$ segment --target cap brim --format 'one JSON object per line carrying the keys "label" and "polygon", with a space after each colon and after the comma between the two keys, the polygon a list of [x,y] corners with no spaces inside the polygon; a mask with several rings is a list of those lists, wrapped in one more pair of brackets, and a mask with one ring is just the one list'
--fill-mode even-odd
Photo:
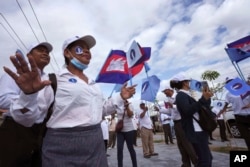
{"label": "cap brim", "polygon": [[32,44],[31,44],[27,51],[27,53],[29,53],[35,48],[39,46],[43,46],[47,48],[46,49],[50,52],[54,49],[53,48],[51,44],[47,42],[42,42],[40,43],[36,44],[38,43]]}
{"label": "cap brim", "polygon": [[45,46],[48,50],[50,53],[53,49],[52,45],[47,42],[43,42],[39,44],[35,47],[40,46]]}
{"label": "cap brim", "polygon": [[90,35],[85,35],[87,36],[84,36],[78,39],[78,40],[82,40],[83,41],[87,44],[89,48],[92,48],[94,45],[95,47],[96,41],[94,37]]}

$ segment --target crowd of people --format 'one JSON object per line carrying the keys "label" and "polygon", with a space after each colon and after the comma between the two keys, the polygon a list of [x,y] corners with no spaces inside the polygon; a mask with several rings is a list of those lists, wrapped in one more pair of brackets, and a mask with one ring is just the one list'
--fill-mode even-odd
{"label": "crowd of people", "polygon": [[[140,110],[136,112],[130,99],[135,93],[135,85],[124,84],[119,93],[112,97],[105,99],[98,85],[85,72],[92,57],[90,49],[96,45],[96,39],[90,35],[81,37],[75,36],[64,41],[62,49],[65,62],[65,67],[55,74],[56,85],[43,70],[50,62],[50,53],[53,49],[52,45],[47,42],[32,44],[27,51],[27,61],[18,53],[10,58],[16,70],[4,67],[5,74],[1,76],[0,81],[1,88],[0,93],[0,111],[3,115],[3,122],[0,127],[0,166],[7,167],[34,167],[85,166],[108,167],[107,150],[117,148],[117,157],[118,167],[123,167],[123,159],[124,143],[126,143],[131,159],[131,166],[138,167],[136,151],[134,147],[137,146],[138,131],[141,138],[143,157],[148,158],[159,155],[154,147],[154,127],[147,104],[142,101],[139,106]],[[202,129],[198,121],[201,107],[211,108],[211,98],[213,94],[210,89],[204,88],[200,99],[194,99],[190,93],[190,77],[184,74],[176,74],[161,91],[167,96],[163,106],[155,105],[154,110],[158,111],[159,120],[163,128],[165,144],[174,144],[171,126],[173,122],[177,146],[180,152],[182,162],[182,166],[211,167],[213,158],[209,146],[209,137],[210,133]],[[238,127],[246,143],[248,150],[250,146],[250,137],[249,133],[250,121],[250,97],[248,96],[243,99],[239,96],[232,95],[228,92],[225,99],[227,104],[221,111],[215,108],[211,109],[216,113],[221,135],[221,141],[229,141],[225,131],[225,124],[221,116],[230,103],[234,111]],[[123,120],[123,127],[121,131],[116,131],[117,120]],[[231,82],[228,78],[226,82]]]}

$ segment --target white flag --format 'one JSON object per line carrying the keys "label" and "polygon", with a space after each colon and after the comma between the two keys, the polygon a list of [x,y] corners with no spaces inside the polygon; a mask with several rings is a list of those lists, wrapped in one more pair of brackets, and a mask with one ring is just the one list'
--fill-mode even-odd
{"label": "white flag", "polygon": [[142,56],[142,54],[139,46],[136,41],[133,41],[131,46],[130,47],[130,48],[126,54],[128,66],[128,68],[130,68],[134,66]]}

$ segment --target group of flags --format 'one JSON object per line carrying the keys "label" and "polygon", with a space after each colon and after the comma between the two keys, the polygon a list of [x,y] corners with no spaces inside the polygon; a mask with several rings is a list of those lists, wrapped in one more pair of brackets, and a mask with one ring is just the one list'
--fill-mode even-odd
{"label": "group of flags", "polygon": [[228,53],[229,58],[234,66],[240,77],[241,78],[236,78],[231,81],[225,85],[225,87],[228,91],[234,95],[239,95],[243,98],[247,97],[250,93],[250,86],[245,82],[245,78],[241,71],[240,67],[238,66],[238,62],[239,62],[246,59],[246,58],[250,57],[250,35],[247,36],[242,38],[228,44],[227,43],[227,48],[225,48],[227,55]]}
{"label": "group of flags", "polygon": [[125,51],[121,50],[111,50],[111,51],[108,56],[96,79],[96,82],[108,83],[123,84],[139,73],[143,68],[144,67],[144,63],[150,59],[151,53],[151,48],[149,47],[140,47],[138,43],[134,41],[131,46],[128,52],[126,53]]}
{"label": "group of flags", "polygon": [[[111,50],[107,58],[96,79],[96,82],[109,83],[115,84],[114,88],[110,96],[112,96],[113,91],[119,92],[123,84],[132,78],[140,72],[144,67],[146,74],[150,69],[147,63],[151,56],[151,47],[142,47],[135,41],[133,41],[128,51],[126,52],[122,50]],[[147,78],[142,80],[141,96],[141,100],[153,102],[155,101],[156,95],[160,86],[160,80],[154,75],[149,77],[147,74]]]}
{"label": "group of flags", "polygon": [[235,68],[242,80],[245,80],[244,76],[241,71],[240,67],[238,66],[238,62],[239,62],[249,57],[250,57],[250,35],[247,36],[242,38],[228,44],[227,43],[227,48],[225,48],[226,52],[228,55],[231,61]]}

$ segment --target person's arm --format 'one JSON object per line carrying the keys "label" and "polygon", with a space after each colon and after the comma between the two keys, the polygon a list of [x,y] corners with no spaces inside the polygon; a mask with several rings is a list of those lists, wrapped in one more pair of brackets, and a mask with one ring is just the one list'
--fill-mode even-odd
{"label": "person's arm", "polygon": [[8,111],[9,110],[0,109],[0,113],[4,113]]}
{"label": "person's arm", "polygon": [[141,118],[143,118],[145,115],[148,109],[146,106],[143,110],[143,112],[141,112],[140,117]]}
{"label": "person's arm", "polygon": [[176,105],[179,112],[190,117],[192,117],[194,113],[198,112],[201,106],[201,104],[193,99],[188,95],[182,92],[179,92],[176,97]]}
{"label": "person's arm", "polygon": [[171,108],[159,107],[155,106],[154,109],[155,110],[159,112],[159,113],[170,114],[171,112]]}
{"label": "person's arm", "polygon": [[4,110],[8,110],[10,106],[12,100],[18,98],[20,93],[20,89],[19,88],[13,79],[6,73],[4,73],[0,78],[0,88],[1,86],[0,93],[0,108]]}
{"label": "person's arm", "polygon": [[133,110],[132,108],[131,110],[132,106],[129,102],[126,106],[125,104],[125,110],[127,113],[127,115],[130,119],[133,115]]}
{"label": "person's arm", "polygon": [[113,98],[113,96],[111,97],[107,100],[102,100],[104,101],[103,106],[103,115],[110,115],[114,113],[115,113],[116,110],[122,110],[124,107],[124,100],[131,98],[135,93],[135,89],[136,85],[131,86],[127,86],[127,83],[125,83],[122,88],[120,94],[116,94]]}
{"label": "person's arm", "polygon": [[17,122],[24,126],[29,127],[33,125],[37,120],[42,118],[41,117],[42,115],[45,116],[51,103],[53,102],[54,98],[54,94],[52,89],[50,86],[45,88],[37,93],[27,95],[22,92],[21,93],[19,98],[13,101],[10,107],[10,113],[13,119]]}
{"label": "person's arm", "polygon": [[219,116],[224,113],[224,111],[225,113],[228,106],[230,104],[228,103],[226,101],[224,106],[223,109],[218,112],[217,117],[221,117]]}
{"label": "person's arm", "polygon": [[168,116],[169,115],[164,114],[161,114],[161,120],[164,121],[172,119]]}

